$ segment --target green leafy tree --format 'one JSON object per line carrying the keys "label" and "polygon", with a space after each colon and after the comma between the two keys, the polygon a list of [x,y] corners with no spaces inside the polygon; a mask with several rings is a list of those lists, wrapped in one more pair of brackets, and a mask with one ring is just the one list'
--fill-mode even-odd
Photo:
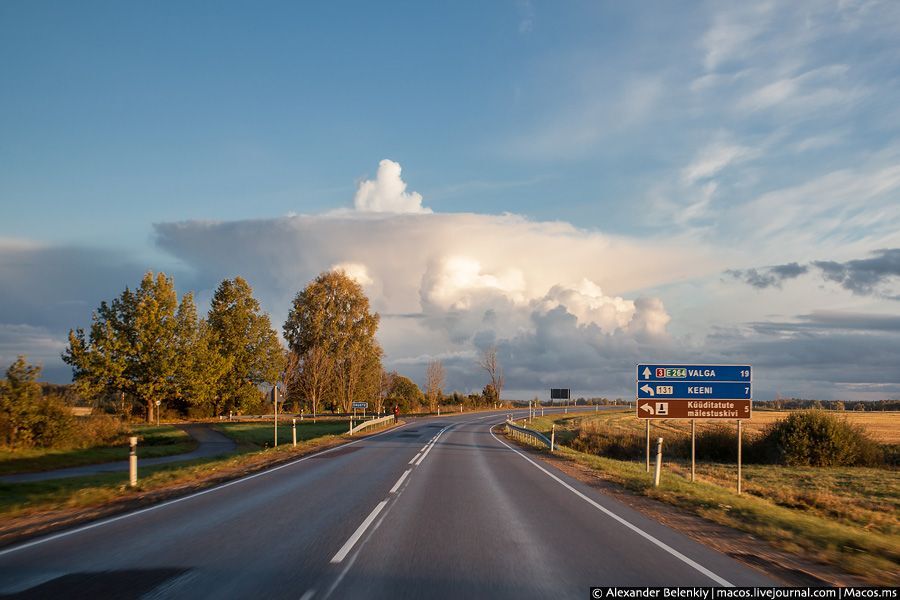
{"label": "green leafy tree", "polygon": [[388,395],[388,402],[397,405],[401,412],[407,413],[416,411],[420,409],[425,401],[424,395],[418,386],[410,379],[393,371],[391,374],[391,385]]}
{"label": "green leafy tree", "polygon": [[2,429],[5,444],[12,448],[19,446],[26,446],[32,444],[32,428],[34,416],[38,409],[41,393],[40,385],[37,381],[41,371],[40,367],[27,364],[25,357],[20,355],[9,367],[6,372],[6,379],[0,382],[0,429]]}
{"label": "green leafy tree", "polygon": [[370,312],[369,301],[360,285],[341,271],[332,271],[321,274],[295,297],[292,308],[284,325],[283,332],[291,350],[301,357],[308,356],[313,349],[319,348],[330,357],[332,374],[328,388],[332,399],[342,412],[350,412],[354,400],[376,401],[380,388],[382,351],[375,338],[380,316]]}
{"label": "green leafy tree", "polygon": [[259,303],[253,296],[251,287],[243,278],[237,277],[232,280],[226,279],[219,286],[214,294],[207,320],[213,347],[228,364],[218,382],[214,403],[214,414],[223,414],[229,410],[248,410],[260,403],[262,395],[258,386],[264,384],[275,385],[284,369],[285,357],[276,333],[273,329],[268,315],[260,311]]}
{"label": "green leafy tree", "polygon": [[221,354],[217,351],[216,342],[211,329],[206,320],[199,320],[192,294],[188,293],[183,296],[176,315],[176,338],[178,367],[176,372],[177,408],[182,413],[190,412],[202,415],[212,415],[216,413],[216,405],[221,380],[230,367],[232,358]]}
{"label": "green leafy tree", "polygon": [[64,361],[71,365],[77,389],[86,398],[96,399],[105,395],[128,395],[145,409],[147,420],[152,421],[155,400],[177,395],[177,378],[176,313],[177,299],[173,280],[162,273],[155,275],[149,271],[143,278],[138,289],[133,292],[127,289],[109,304],[104,301],[93,315],[89,336],[80,328],[69,332],[69,346],[63,355]]}

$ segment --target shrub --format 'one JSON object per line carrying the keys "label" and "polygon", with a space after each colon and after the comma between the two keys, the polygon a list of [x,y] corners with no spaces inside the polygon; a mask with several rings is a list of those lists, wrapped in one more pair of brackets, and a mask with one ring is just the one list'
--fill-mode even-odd
{"label": "shrub", "polygon": [[884,463],[884,452],[878,444],[866,436],[861,427],[852,425],[844,419],[815,409],[794,412],[784,419],[771,424],[760,439],[758,453],[769,461],[794,466],[873,466]]}
{"label": "shrub", "polygon": [[72,426],[74,418],[59,396],[49,395],[40,399],[36,404],[36,409],[32,414],[30,420],[31,438],[35,446],[44,447],[59,447],[71,445],[73,434]]}
{"label": "shrub", "polygon": [[70,442],[74,447],[83,448],[105,445],[111,445],[123,441],[128,433],[127,425],[119,418],[111,415],[101,415],[74,419],[70,431]]}
{"label": "shrub", "polygon": [[[708,428],[700,429],[696,435],[696,452],[697,460],[705,460],[717,462],[737,462],[737,435],[735,427],[719,423]],[[743,442],[745,446],[752,444],[752,440],[746,438],[746,433]]]}

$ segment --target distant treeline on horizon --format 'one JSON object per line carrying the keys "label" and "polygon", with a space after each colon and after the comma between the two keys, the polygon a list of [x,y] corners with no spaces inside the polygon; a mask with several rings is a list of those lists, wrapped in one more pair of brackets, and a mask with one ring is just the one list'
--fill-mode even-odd
{"label": "distant treeline on horizon", "polygon": [[[753,400],[753,408],[763,408],[787,410],[818,408],[827,410],[866,411],[900,411],[900,399],[866,400],[824,400],[793,398],[772,400]],[[83,404],[72,384],[60,384],[41,382],[43,394],[54,394],[62,397],[67,404],[78,405]],[[620,405],[628,403],[628,399],[619,398],[613,399],[602,397],[594,397],[590,398],[578,397],[576,403],[591,405]],[[548,406],[552,403],[547,400],[539,400],[542,405]],[[514,403],[527,404],[528,400],[513,400]],[[446,394],[445,398],[450,398],[454,394]],[[556,403],[562,405],[564,401],[556,401]]]}

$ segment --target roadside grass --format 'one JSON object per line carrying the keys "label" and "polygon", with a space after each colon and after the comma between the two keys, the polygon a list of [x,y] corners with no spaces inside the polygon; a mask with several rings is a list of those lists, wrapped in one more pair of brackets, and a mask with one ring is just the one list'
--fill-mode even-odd
{"label": "roadside grass", "polygon": [[[689,482],[690,463],[665,461],[659,489],[655,488],[643,461],[617,460],[576,451],[564,446],[557,453],[579,464],[589,467],[602,479],[616,483],[633,492],[671,504],[717,523],[750,533],[781,549],[830,564],[880,585],[895,585],[900,577],[900,472],[895,469],[786,467],[775,465],[744,465],[743,486],[746,493],[739,496],[735,493],[736,467],[732,464],[697,464],[697,483]],[[546,433],[557,423],[557,442],[564,444],[586,420],[609,419],[612,426],[630,427],[621,421],[629,416],[636,421],[632,411],[626,413],[566,415],[535,419],[528,427]]]}
{"label": "roadside grass", "polygon": [[[137,499],[150,495],[163,495],[168,491],[176,492],[185,488],[195,489],[213,483],[241,476],[278,462],[295,458],[342,443],[345,438],[323,432],[321,427],[307,428],[305,440],[300,444],[300,428],[298,425],[298,445],[295,449],[289,441],[280,447],[261,450],[250,442],[241,442],[237,453],[222,457],[213,457],[175,464],[160,465],[142,468],[139,463],[137,488],[127,487],[128,473],[108,473],[74,478],[10,484],[0,482],[0,516],[4,525],[11,526],[16,517],[25,518],[32,514],[98,507],[119,500]],[[0,538],[4,537],[4,527],[0,527]],[[234,425],[253,425],[248,422]],[[252,438],[252,434],[247,434],[246,439]]]}
{"label": "roadside grass", "polygon": [[[0,448],[0,475],[53,470],[64,468],[126,460],[130,451],[126,438],[121,444],[110,446],[98,446],[80,449],[31,448],[12,451]],[[138,426],[133,429],[133,435],[139,436],[138,454],[139,458],[151,458],[167,456],[190,452],[197,447],[197,443],[183,430],[167,425],[157,426]]]}
{"label": "roadside grass", "polygon": [[[274,425],[272,421],[265,422],[238,422],[218,423],[212,427],[241,444],[251,445],[258,448],[272,447],[274,443]],[[315,422],[306,420],[297,422],[297,442],[312,440],[327,435],[340,435],[346,433],[349,429],[349,420],[331,420]],[[292,423],[288,420],[278,422],[278,437],[279,447],[286,445],[290,446],[292,442]]]}

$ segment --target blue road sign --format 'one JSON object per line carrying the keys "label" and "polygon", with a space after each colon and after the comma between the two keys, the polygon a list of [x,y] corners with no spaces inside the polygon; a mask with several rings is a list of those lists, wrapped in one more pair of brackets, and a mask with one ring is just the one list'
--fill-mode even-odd
{"label": "blue road sign", "polygon": [[724,399],[747,400],[751,399],[751,386],[749,382],[744,383],[740,382],[682,381],[671,381],[637,382],[637,399],[694,399],[698,400],[711,399],[720,400]]}
{"label": "blue road sign", "polygon": [[365,409],[369,406],[367,402],[353,402],[352,405],[354,409]]}
{"label": "blue road sign", "polygon": [[636,381],[641,382],[675,382],[679,381],[688,382],[752,382],[752,370],[750,365],[692,365],[638,364]]}

